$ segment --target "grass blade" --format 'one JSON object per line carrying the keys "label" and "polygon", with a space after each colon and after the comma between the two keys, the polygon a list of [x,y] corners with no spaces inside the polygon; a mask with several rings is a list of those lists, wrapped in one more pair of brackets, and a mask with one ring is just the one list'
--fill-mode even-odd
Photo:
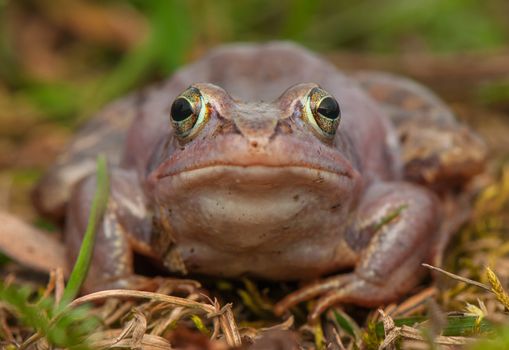
{"label": "grass blade", "polygon": [[92,203],[86,230],[79,254],[72,271],[62,297],[59,307],[60,310],[75,298],[78,293],[80,288],[84,281],[90,265],[95,239],[95,235],[98,226],[107,206],[109,194],[109,179],[107,171],[107,164],[105,156],[100,155],[97,160],[97,186]]}
{"label": "grass blade", "polygon": [[[443,330],[442,336],[471,336],[478,333],[485,334],[494,330],[493,326],[488,320],[483,319],[478,326],[476,323],[478,317],[472,316],[447,316],[447,324]],[[413,327],[417,324],[424,322],[428,319],[423,316],[416,316],[400,319],[395,319],[394,322],[397,327],[408,326]],[[378,322],[376,325],[376,334],[380,337],[384,337],[384,330],[382,322]]]}

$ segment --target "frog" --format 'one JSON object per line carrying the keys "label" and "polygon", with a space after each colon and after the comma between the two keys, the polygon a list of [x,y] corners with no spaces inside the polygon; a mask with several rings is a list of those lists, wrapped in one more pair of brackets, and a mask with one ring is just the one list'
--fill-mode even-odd
{"label": "frog", "polygon": [[106,154],[109,163],[110,191],[108,204],[97,230],[92,262],[84,285],[88,291],[112,288],[149,288],[151,279],[134,272],[134,254],[144,255],[174,275],[207,275],[225,278],[249,277],[275,281],[308,281],[276,304],[275,311],[279,315],[300,302],[317,299],[309,316],[314,319],[331,306],[346,303],[372,308],[396,300],[416,287],[426,273],[421,263],[439,260],[450,237],[465,218],[469,208],[460,199],[471,181],[483,170],[488,150],[479,136],[455,118],[449,107],[428,89],[404,77],[378,72],[343,72],[326,60],[299,45],[282,41],[258,44],[232,44],[216,48],[200,59],[178,70],[167,80],[131,94],[108,105],[80,131],[34,191],[35,205],[44,213],[60,220],[65,217],[65,237],[70,263],[76,260],[87,222],[96,185],[95,160],[98,153]]}

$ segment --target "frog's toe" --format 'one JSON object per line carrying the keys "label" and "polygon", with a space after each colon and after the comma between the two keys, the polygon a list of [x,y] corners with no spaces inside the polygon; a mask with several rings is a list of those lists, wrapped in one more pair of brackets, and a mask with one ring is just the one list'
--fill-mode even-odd
{"label": "frog's toe", "polygon": [[282,315],[285,311],[299,303],[310,300],[320,295],[324,295],[331,291],[339,290],[344,286],[349,284],[355,276],[352,274],[346,274],[342,275],[334,276],[327,279],[318,281],[308,285],[288,295],[276,304],[274,308],[275,315]]}
{"label": "frog's toe", "polygon": [[389,302],[397,298],[400,294],[397,290],[397,284],[392,285],[393,279],[389,278],[389,283],[382,283],[378,284],[364,279],[355,273],[351,273],[332,277],[322,281],[316,282],[300,289],[288,295],[276,305],[274,309],[276,314],[280,315],[293,306],[299,303],[318,297],[317,301],[309,315],[311,321],[315,320],[325,311],[332,306],[343,303],[369,307],[381,305]]}
{"label": "frog's toe", "polygon": [[397,279],[398,275],[388,276],[387,280],[375,282],[364,279],[358,275],[352,274],[350,280],[339,288],[332,289],[320,297],[309,315],[310,320],[315,320],[325,311],[330,307],[341,303],[353,304],[366,307],[373,307],[382,305],[394,301],[403,294],[407,289],[403,287],[403,283]]}
{"label": "frog's toe", "polygon": [[338,289],[328,291],[327,293],[320,297],[309,315],[309,319],[312,321],[318,319],[318,317],[330,307],[342,303],[348,303],[369,306],[372,304],[378,305],[381,296],[384,297],[385,290],[361,279],[353,278],[350,282]]}

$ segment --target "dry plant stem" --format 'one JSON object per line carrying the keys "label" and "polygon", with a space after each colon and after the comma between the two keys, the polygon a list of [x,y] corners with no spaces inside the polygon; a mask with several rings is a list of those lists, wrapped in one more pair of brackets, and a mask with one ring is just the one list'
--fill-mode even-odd
{"label": "dry plant stem", "polygon": [[48,298],[54,290],[56,285],[56,269],[52,269],[50,272],[49,279],[43,294],[41,297],[40,301],[41,301]]}
{"label": "dry plant stem", "polygon": [[[437,336],[434,340],[435,344],[448,346],[455,345],[463,345],[475,342],[475,341],[479,339],[473,337],[471,338],[456,336]],[[421,331],[412,327],[405,325],[401,326],[401,337],[405,339],[410,339],[425,342],[427,342],[427,339],[423,337]]]}
{"label": "dry plant stem", "polygon": [[218,338],[221,327],[221,326],[218,320],[215,318],[213,321],[213,330],[212,334],[210,338],[212,339],[216,339]]}
{"label": "dry plant stem", "polygon": [[26,340],[19,346],[18,350],[24,350],[28,348],[33,344],[39,340],[43,337],[43,334],[39,332],[37,332],[31,336]]}
{"label": "dry plant stem", "polygon": [[65,287],[64,270],[60,267],[55,270],[56,279],[55,282],[55,301],[56,305],[59,305],[61,301],[62,297],[64,293]]}
{"label": "dry plant stem", "polygon": [[171,312],[168,318],[167,316],[163,321],[159,323],[152,329],[151,334],[157,335],[161,335],[171,324],[181,318],[185,315],[185,311],[186,309],[182,307],[175,307]]}
{"label": "dry plant stem", "polygon": [[133,306],[134,304],[130,302],[126,302],[123,304],[116,310],[104,320],[104,325],[109,326],[115,322],[128,312]]}
{"label": "dry plant stem", "polygon": [[66,308],[72,308],[88,302],[99,300],[112,297],[121,298],[138,298],[149,299],[155,301],[163,302],[182,307],[195,309],[207,314],[217,316],[225,337],[227,345],[237,347],[241,345],[241,338],[232,313],[230,305],[227,305],[221,309],[216,301],[215,306],[177,297],[169,296],[150,292],[127,290],[108,290],[94,293],[78,298],[68,304]]}
{"label": "dry plant stem", "polygon": [[346,350],[346,349],[336,328],[332,328],[333,336],[334,334],[334,339],[336,343],[336,345],[339,349],[340,350]]}
{"label": "dry plant stem", "polygon": [[[93,334],[90,339],[90,344],[93,349],[110,349],[111,347],[118,348],[132,348],[132,338],[124,338],[118,341],[117,339],[122,330],[109,330]],[[144,334],[140,342],[140,348],[144,350],[169,350],[173,349],[168,341],[161,337],[149,334]]]}
{"label": "dry plant stem", "polygon": [[227,344],[230,346],[238,347],[242,345],[242,341],[233,314],[231,307],[231,304],[227,304],[221,309],[219,304],[216,299],[214,303],[216,308],[219,313],[219,319],[220,327],[223,331]]}
{"label": "dry plant stem", "polygon": [[284,321],[280,323],[270,327],[265,327],[260,329],[260,331],[267,332],[267,331],[282,330],[289,330],[294,324],[294,319],[293,315],[291,315]]}
{"label": "dry plant stem", "polygon": [[385,314],[383,310],[379,309],[378,311],[382,318],[384,330],[385,338],[383,342],[379,347],[379,350],[385,350],[383,349],[391,350],[396,350],[395,343],[398,338],[401,334],[401,328],[395,326],[393,319],[389,316]]}
{"label": "dry plant stem", "polygon": [[466,278],[456,275],[436,267],[426,264],[422,264],[422,265],[431,269],[442,273],[452,278],[484,289],[494,294],[498,301],[507,309],[509,309],[509,295],[505,291],[502,286],[498,278],[494,272],[488,267],[486,267],[486,272],[491,286],[486,285],[482,283]]}
{"label": "dry plant stem", "polygon": [[76,299],[69,304],[66,308],[72,308],[89,302],[113,297],[118,298],[140,298],[172,304],[178,306],[200,310],[206,313],[214,313],[217,311],[214,306],[182,298],[155,293],[142,291],[128,290],[122,290],[108,290],[92,293]]}
{"label": "dry plant stem", "polygon": [[407,317],[425,309],[427,300],[436,296],[438,292],[435,287],[427,288],[405,300],[399,305],[391,304],[384,309],[384,313],[391,317]]}
{"label": "dry plant stem", "polygon": [[59,304],[64,291],[65,287],[64,273],[62,268],[58,267],[50,271],[50,277],[48,283],[44,292],[40,299],[41,301],[49,297],[54,290],[55,296],[55,304],[57,305]]}
{"label": "dry plant stem", "polygon": [[[152,329],[151,334],[157,335],[161,335],[172,323],[186,316],[189,310],[185,308],[181,307],[175,307],[170,313],[169,317],[166,317],[160,322]],[[196,300],[200,298],[200,294],[194,293],[185,298],[191,300]],[[159,307],[158,305],[154,305],[154,307],[149,312],[154,313]]]}
{"label": "dry plant stem", "polygon": [[121,333],[116,339],[115,345],[116,344],[129,337],[130,334],[131,341],[129,346],[134,349],[141,349],[141,345],[143,337],[146,332],[147,328],[147,320],[144,314],[139,310],[135,308],[133,311],[133,317],[124,327]]}
{"label": "dry plant stem", "polygon": [[437,267],[427,264],[423,263],[422,266],[426,267],[432,270],[437,271],[441,273],[446,275],[451,278],[465,283],[477,286],[490,292],[492,292],[492,289],[488,286],[482,283],[466,278],[459,276],[449,272]]}

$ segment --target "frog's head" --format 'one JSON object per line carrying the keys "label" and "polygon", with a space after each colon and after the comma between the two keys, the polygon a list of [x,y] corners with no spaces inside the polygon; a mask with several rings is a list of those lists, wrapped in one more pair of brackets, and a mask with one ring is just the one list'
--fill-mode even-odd
{"label": "frog's head", "polygon": [[175,235],[214,241],[214,243],[248,247],[270,241],[272,236],[288,233],[288,239],[295,235],[308,235],[320,228],[331,232],[331,226],[346,218],[361,192],[362,180],[348,134],[341,130],[341,106],[337,99],[316,84],[306,83],[292,86],[273,102],[244,102],[236,100],[220,87],[205,83],[191,85],[175,99],[168,114],[168,122],[173,132],[161,151],[159,166],[149,175],[149,187],[163,215],[168,217]]}

